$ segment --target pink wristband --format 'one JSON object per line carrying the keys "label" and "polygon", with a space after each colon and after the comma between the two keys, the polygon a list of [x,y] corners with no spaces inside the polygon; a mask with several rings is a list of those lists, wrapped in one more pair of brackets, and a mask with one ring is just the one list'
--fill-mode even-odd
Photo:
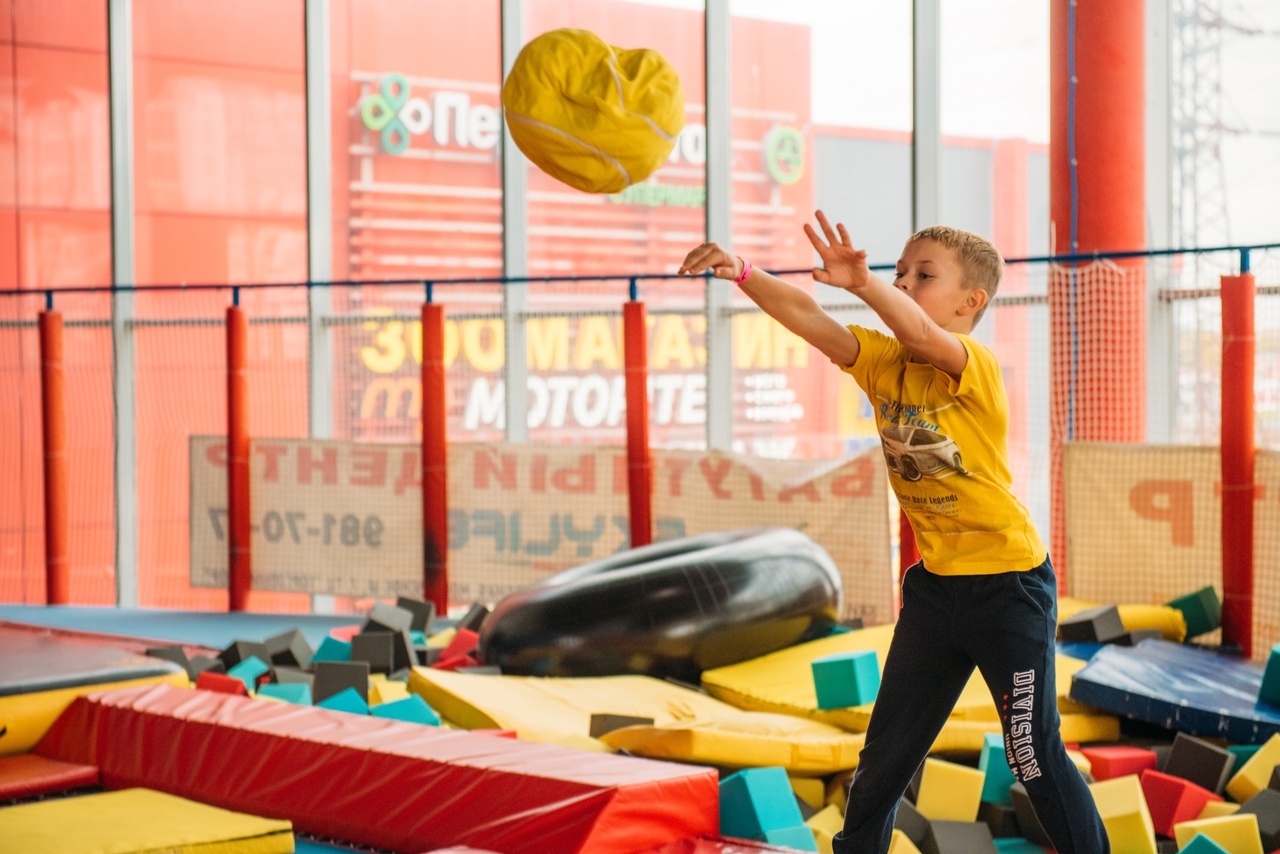
{"label": "pink wristband", "polygon": [[744,259],[740,256],[737,256],[743,264],[742,272],[733,280],[734,284],[739,285],[743,284],[751,274],[753,270],[752,263],[748,260]]}

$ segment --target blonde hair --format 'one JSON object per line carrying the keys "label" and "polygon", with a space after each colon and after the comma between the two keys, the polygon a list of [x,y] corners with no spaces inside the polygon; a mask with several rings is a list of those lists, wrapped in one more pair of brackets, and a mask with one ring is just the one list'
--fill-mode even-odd
{"label": "blonde hair", "polygon": [[923,239],[933,240],[953,252],[962,269],[962,283],[969,288],[980,288],[986,292],[988,297],[987,303],[976,314],[973,321],[975,326],[995,296],[1004,270],[1004,263],[1000,254],[988,240],[976,234],[951,227],[938,225],[925,228],[909,237],[907,243]]}

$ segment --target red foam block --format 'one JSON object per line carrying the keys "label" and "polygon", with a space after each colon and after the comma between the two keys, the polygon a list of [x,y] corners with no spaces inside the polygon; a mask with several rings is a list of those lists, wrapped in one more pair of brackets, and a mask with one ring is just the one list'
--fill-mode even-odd
{"label": "red foam block", "polygon": [[1155,751],[1121,745],[1108,745],[1082,748],[1080,752],[1091,762],[1090,774],[1098,781],[1107,780],[1130,775],[1139,775],[1146,769],[1155,770],[1159,762]]}
{"label": "red foam block", "polygon": [[457,657],[470,655],[478,646],[478,633],[468,629],[458,629],[448,645],[441,652],[440,657],[441,661]]}
{"label": "red foam block", "polygon": [[459,845],[513,852],[639,851],[718,831],[718,780],[714,769],[583,751],[288,704],[264,703],[245,697],[158,685],[99,692],[76,699],[46,733],[38,748],[45,756],[99,766],[106,787],[144,786],[237,811],[290,820],[303,832],[396,851],[423,851]]}
{"label": "red foam block", "polygon": [[1150,769],[1141,772],[1140,781],[1155,831],[1164,837],[1174,837],[1174,824],[1196,819],[1209,801],[1222,801],[1221,797],[1188,780]]}
{"label": "red foam block", "polygon": [[199,674],[195,686],[198,689],[236,695],[247,696],[248,692],[245,683],[238,678],[208,671],[204,671]]}

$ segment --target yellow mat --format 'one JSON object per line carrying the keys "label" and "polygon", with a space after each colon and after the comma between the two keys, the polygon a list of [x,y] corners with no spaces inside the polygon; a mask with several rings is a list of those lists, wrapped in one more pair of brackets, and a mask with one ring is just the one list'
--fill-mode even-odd
{"label": "yellow mat", "polygon": [[[1148,629],[1160,630],[1165,641],[1181,642],[1185,640],[1187,629],[1185,615],[1177,609],[1166,605],[1120,604],[1117,608],[1123,627],[1130,632]],[[1068,597],[1061,597],[1058,604],[1059,620],[1065,619],[1079,612],[1090,608],[1097,607],[1101,604]]]}
{"label": "yellow mat", "polygon": [[[793,715],[837,726],[852,732],[865,732],[873,704],[833,710],[819,710],[810,664],[817,657],[856,650],[875,650],[881,668],[888,651],[894,626],[885,625],[839,634],[784,649],[749,661],[703,672],[702,685],[712,695],[740,709]],[[975,671],[962,693],[935,750],[975,750],[981,747],[981,733],[999,731],[997,711],[981,675]],[[1085,662],[1059,655],[1056,664],[1056,692],[1063,719],[1062,735],[1066,741],[1115,741],[1119,735],[1118,718],[1100,714],[1067,698],[1072,674],[1084,666]]]}
{"label": "yellow mat", "polygon": [[0,756],[17,755],[31,750],[59,716],[76,697],[103,690],[164,682],[185,688],[190,683],[185,670],[168,675],[27,693],[15,694],[0,697],[0,727],[7,727],[7,732],[0,744]]}
{"label": "yellow mat", "polygon": [[237,813],[147,789],[135,788],[76,797],[37,802],[0,809],[0,854],[206,854],[290,854],[295,850],[291,822]]}
{"label": "yellow mat", "polygon": [[566,744],[589,733],[592,714],[613,714],[652,718],[655,724],[615,730],[601,737],[604,743],[642,756],[737,768],[779,765],[794,774],[816,776],[855,766],[864,738],[829,725],[792,716],[743,711],[699,692],[649,677],[548,678],[460,674],[417,667],[410,675],[409,686],[444,717],[467,729],[490,728],[515,730],[521,739],[548,744]]}

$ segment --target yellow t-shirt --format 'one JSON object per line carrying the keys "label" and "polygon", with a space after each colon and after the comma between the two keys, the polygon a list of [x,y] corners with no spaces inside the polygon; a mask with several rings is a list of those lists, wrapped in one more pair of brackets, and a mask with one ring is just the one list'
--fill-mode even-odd
{"label": "yellow t-shirt", "polygon": [[999,364],[990,350],[965,335],[956,335],[968,352],[967,364],[958,382],[930,364],[909,362],[910,353],[896,339],[872,330],[850,325],[861,346],[856,362],[846,369],[870,398],[894,491],[910,521],[926,569],[941,575],[978,575],[1034,569],[1048,555],[1026,508],[1014,497],[1007,453],[1008,403]]}

